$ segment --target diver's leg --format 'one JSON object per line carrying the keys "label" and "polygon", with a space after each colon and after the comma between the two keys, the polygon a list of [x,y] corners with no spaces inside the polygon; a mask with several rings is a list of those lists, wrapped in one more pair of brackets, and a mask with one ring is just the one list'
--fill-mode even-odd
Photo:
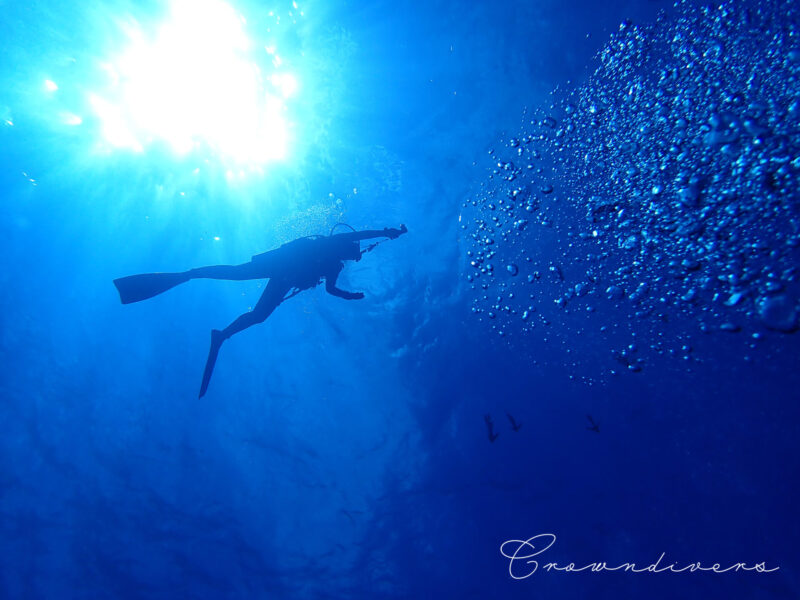
{"label": "diver's leg", "polygon": [[267,319],[282,301],[289,290],[291,286],[280,281],[271,280],[266,287],[260,299],[252,311],[242,314],[223,330],[221,332],[223,341],[229,338],[233,335],[251,326],[262,322]]}
{"label": "diver's leg", "polygon": [[241,315],[223,330],[211,330],[211,344],[204,372],[199,395],[201,397],[205,394],[213,371],[220,347],[224,341],[236,333],[265,320],[283,300],[291,286],[280,281],[272,280],[267,286],[258,302],[252,311]]}
{"label": "diver's leg", "polygon": [[225,280],[248,280],[269,277],[262,272],[253,261],[237,265],[220,265],[208,266],[192,269],[186,272],[190,279],[198,279],[203,278]]}

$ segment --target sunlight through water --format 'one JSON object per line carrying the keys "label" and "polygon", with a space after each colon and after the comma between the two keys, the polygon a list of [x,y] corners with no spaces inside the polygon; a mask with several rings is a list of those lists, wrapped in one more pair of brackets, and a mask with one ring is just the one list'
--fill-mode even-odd
{"label": "sunlight through water", "polygon": [[165,144],[178,156],[200,151],[205,158],[212,154],[227,165],[256,167],[286,158],[291,135],[286,102],[297,93],[298,82],[293,74],[283,71],[274,46],[257,49],[246,34],[247,21],[232,6],[220,0],[173,0],[167,20],[153,31],[146,31],[136,22],[124,25],[127,47],[117,56],[106,60],[101,65],[109,81],[106,89],[89,94],[89,103],[100,123],[101,136],[105,147],[143,152],[152,144]]}

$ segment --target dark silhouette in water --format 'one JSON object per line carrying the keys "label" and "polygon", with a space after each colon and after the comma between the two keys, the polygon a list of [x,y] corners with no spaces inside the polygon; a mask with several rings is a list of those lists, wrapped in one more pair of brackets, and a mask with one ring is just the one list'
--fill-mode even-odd
{"label": "dark silhouette in water", "polygon": [[599,424],[596,423],[593,419],[591,415],[586,415],[591,425],[587,427],[588,430],[593,431],[597,433],[599,433]]}
{"label": "dark silhouette in water", "polygon": [[499,434],[494,433],[493,426],[493,422],[490,415],[486,414],[484,417],[485,422],[487,426],[488,432],[489,441],[493,442],[498,438]]}
{"label": "dark silhouette in water", "polygon": [[343,260],[359,261],[362,255],[375,247],[378,242],[374,243],[362,252],[359,244],[361,240],[383,237],[395,239],[408,231],[404,224],[398,229],[369,230],[325,236],[311,236],[289,242],[274,250],[253,256],[249,262],[237,265],[221,265],[201,267],[178,273],[154,273],[129,276],[114,280],[123,304],[141,301],[155,296],[192,279],[248,280],[269,278],[270,280],[253,310],[241,315],[223,330],[211,330],[211,344],[199,394],[201,398],[207,389],[220,347],[224,341],[236,333],[266,320],[283,301],[304,290],[314,288],[324,279],[327,293],[349,300],[363,299],[364,293],[350,292],[336,288],[336,281],[344,266]]}
{"label": "dark silhouette in water", "polygon": [[506,414],[510,422],[513,431],[518,432],[522,425],[521,423],[517,423],[514,418],[510,413],[506,412]]}

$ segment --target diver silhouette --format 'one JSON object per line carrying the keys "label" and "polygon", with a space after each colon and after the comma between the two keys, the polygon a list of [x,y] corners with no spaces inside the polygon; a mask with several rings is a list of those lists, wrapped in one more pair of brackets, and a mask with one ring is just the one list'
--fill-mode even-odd
{"label": "diver silhouette", "polygon": [[494,425],[490,414],[486,414],[484,417],[484,420],[487,426],[488,434],[489,441],[493,443],[497,438],[500,434],[494,433]]}
{"label": "diver silhouette", "polygon": [[521,423],[517,423],[513,416],[510,413],[506,412],[506,414],[510,422],[513,431],[516,432],[520,429],[522,425]]}
{"label": "diver silhouette", "polygon": [[176,273],[153,273],[134,275],[113,280],[122,303],[127,304],[151,298],[192,279],[245,280],[270,279],[255,307],[250,311],[239,316],[223,330],[212,329],[210,349],[202,380],[199,397],[206,393],[221,345],[224,341],[240,331],[266,320],[281,303],[302,291],[316,287],[324,278],[327,293],[348,300],[363,299],[364,293],[350,292],[335,287],[337,279],[344,266],[343,260],[359,261],[363,254],[375,248],[381,242],[375,242],[362,251],[360,247],[360,240],[384,237],[393,240],[408,231],[404,224],[398,228],[357,231],[326,236],[311,236],[291,241],[273,250],[253,256],[249,262],[237,265],[223,265],[207,266]]}
{"label": "diver silhouette", "polygon": [[599,424],[597,424],[594,420],[591,415],[586,415],[591,425],[592,426],[587,426],[587,430],[593,431],[597,433],[599,433]]}

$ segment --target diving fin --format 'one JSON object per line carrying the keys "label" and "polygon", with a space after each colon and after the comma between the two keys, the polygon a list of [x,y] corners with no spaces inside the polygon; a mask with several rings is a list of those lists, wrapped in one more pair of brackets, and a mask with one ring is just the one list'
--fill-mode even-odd
{"label": "diving fin", "polygon": [[154,273],[134,275],[120,278],[113,281],[118,291],[123,304],[138,302],[158,295],[174,287],[191,279],[188,272],[182,273]]}
{"label": "diving fin", "polygon": [[211,344],[202,380],[199,396],[201,398],[205,395],[214,369],[218,354],[220,348],[224,339],[221,331],[214,329],[211,333]]}

